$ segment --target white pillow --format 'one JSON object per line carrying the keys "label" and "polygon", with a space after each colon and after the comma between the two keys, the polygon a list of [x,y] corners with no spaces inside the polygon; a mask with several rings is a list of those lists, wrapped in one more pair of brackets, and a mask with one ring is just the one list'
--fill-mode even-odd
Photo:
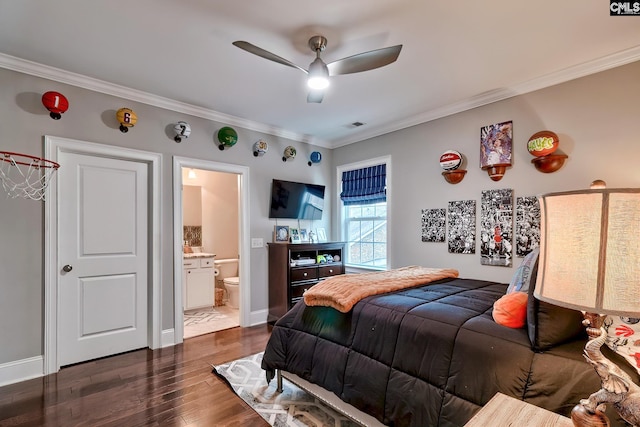
{"label": "white pillow", "polygon": [[614,351],[623,357],[640,373],[640,319],[608,315],[604,324],[607,331],[606,345]]}
{"label": "white pillow", "polygon": [[522,262],[516,271],[510,282],[506,293],[509,294],[516,291],[528,293],[529,287],[531,286],[535,286],[535,283],[531,284],[531,280],[534,267],[535,268],[539,253],[539,248],[536,248],[524,257]]}

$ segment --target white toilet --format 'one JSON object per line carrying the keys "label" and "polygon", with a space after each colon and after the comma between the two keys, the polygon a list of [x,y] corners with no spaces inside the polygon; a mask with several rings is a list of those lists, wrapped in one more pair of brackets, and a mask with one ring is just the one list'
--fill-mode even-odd
{"label": "white toilet", "polygon": [[227,290],[228,298],[227,305],[237,309],[239,306],[239,288],[238,265],[238,258],[234,259],[214,259],[214,265],[216,276],[216,281],[222,280],[225,288]]}

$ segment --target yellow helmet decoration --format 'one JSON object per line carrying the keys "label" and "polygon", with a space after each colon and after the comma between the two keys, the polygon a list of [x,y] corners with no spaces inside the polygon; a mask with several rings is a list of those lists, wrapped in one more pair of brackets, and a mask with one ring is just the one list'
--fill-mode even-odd
{"label": "yellow helmet decoration", "polygon": [[133,127],[137,121],[137,115],[129,108],[120,108],[115,115],[117,119],[120,124],[119,128],[121,132],[126,133],[130,127]]}

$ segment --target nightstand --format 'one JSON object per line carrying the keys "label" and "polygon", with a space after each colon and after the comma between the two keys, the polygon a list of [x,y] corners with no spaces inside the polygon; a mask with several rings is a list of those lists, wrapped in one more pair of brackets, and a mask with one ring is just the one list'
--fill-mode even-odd
{"label": "nightstand", "polygon": [[545,427],[573,427],[573,423],[571,419],[511,397],[498,392],[464,427],[476,427],[497,426],[495,427],[510,426]]}

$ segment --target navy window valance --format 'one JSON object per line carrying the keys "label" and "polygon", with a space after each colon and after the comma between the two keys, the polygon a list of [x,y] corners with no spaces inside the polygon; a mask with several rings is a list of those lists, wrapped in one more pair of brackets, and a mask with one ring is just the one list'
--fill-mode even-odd
{"label": "navy window valance", "polygon": [[386,201],[386,164],[383,164],[374,166],[343,172],[342,177],[342,191],[340,195],[344,205],[367,204],[377,203]]}

